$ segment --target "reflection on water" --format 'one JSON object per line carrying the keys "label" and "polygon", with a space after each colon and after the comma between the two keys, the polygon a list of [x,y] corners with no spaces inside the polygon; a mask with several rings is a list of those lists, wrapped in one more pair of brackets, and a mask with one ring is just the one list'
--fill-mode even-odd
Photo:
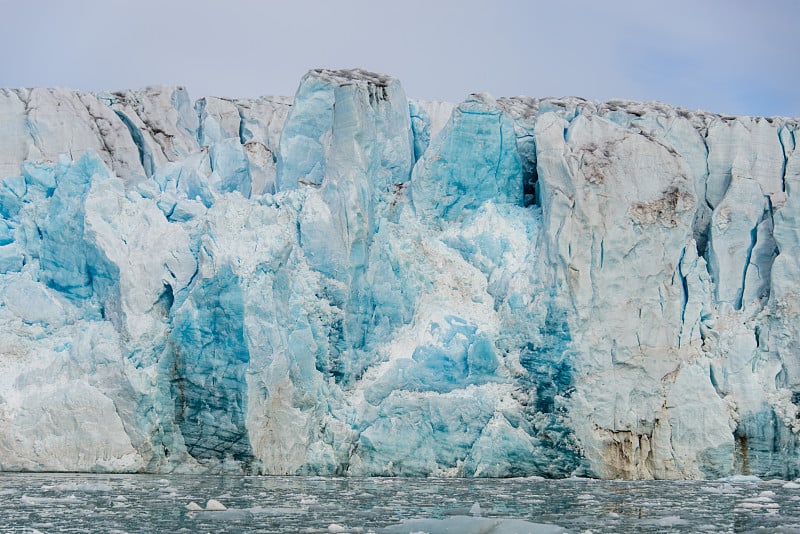
{"label": "reflection on water", "polygon": [[[531,523],[550,523],[574,532],[740,532],[764,528],[770,532],[800,532],[800,484],[782,481],[749,481],[743,478],[724,481],[625,481],[514,479],[439,479],[189,476],[50,474],[0,474],[0,531],[189,532],[404,532],[456,527],[459,532],[526,532]],[[221,511],[204,511],[208,499],[216,499],[228,509]],[[202,511],[186,509],[190,502],[196,502]]]}

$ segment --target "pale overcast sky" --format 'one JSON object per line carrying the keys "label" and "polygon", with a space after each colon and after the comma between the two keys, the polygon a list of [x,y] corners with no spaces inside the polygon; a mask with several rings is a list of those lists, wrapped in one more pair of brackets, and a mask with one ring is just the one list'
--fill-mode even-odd
{"label": "pale overcast sky", "polygon": [[599,100],[618,98],[661,101],[690,108],[733,114],[800,116],[800,1],[796,0],[530,0],[408,0],[389,2],[362,0],[323,1],[285,0],[278,2],[247,0],[0,0],[0,86],[60,86],[99,91],[159,84],[185,85],[194,99],[206,95],[241,97],[269,94],[293,94],[302,75],[310,68],[363,68],[398,76],[410,98],[459,101],[471,92],[485,91],[497,96],[553,96],[576,95]]}

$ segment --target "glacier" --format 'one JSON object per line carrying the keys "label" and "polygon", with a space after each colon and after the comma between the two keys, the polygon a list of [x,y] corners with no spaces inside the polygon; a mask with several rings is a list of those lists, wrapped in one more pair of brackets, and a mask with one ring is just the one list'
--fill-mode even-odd
{"label": "glacier", "polygon": [[0,470],[497,477],[523,476],[670,479],[715,478],[739,474],[786,478],[800,477],[800,192],[800,120],[785,118],[733,117],[653,103],[472,95],[459,104],[409,100],[397,78],[359,70],[316,70],[304,76],[294,97],[203,98],[193,103],[183,88],[163,87],[108,93],[36,88],[0,91]]}

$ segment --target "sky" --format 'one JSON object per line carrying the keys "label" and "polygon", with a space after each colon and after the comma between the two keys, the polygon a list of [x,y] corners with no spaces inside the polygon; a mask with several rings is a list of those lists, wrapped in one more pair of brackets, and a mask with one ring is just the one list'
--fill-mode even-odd
{"label": "sky", "polygon": [[193,98],[204,96],[251,97],[262,95],[293,95],[303,74],[311,68],[363,68],[399,77],[409,98],[460,102],[471,92],[487,92],[495,96],[579,96],[599,101],[617,98],[663,102],[688,108],[738,115],[778,115],[800,117],[800,0],[407,0],[388,2],[377,0],[284,0],[280,1],[232,0],[0,0],[0,87],[56,86],[99,91],[165,84],[186,86]]}

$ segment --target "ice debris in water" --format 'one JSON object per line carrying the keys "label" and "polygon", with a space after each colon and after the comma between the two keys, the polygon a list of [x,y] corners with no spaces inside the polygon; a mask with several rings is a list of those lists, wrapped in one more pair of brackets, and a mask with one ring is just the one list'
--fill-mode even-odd
{"label": "ice debris in water", "polygon": [[758,483],[762,482],[761,478],[753,475],[731,475],[733,476],[725,477],[720,479],[721,481],[725,481],[733,483]]}

